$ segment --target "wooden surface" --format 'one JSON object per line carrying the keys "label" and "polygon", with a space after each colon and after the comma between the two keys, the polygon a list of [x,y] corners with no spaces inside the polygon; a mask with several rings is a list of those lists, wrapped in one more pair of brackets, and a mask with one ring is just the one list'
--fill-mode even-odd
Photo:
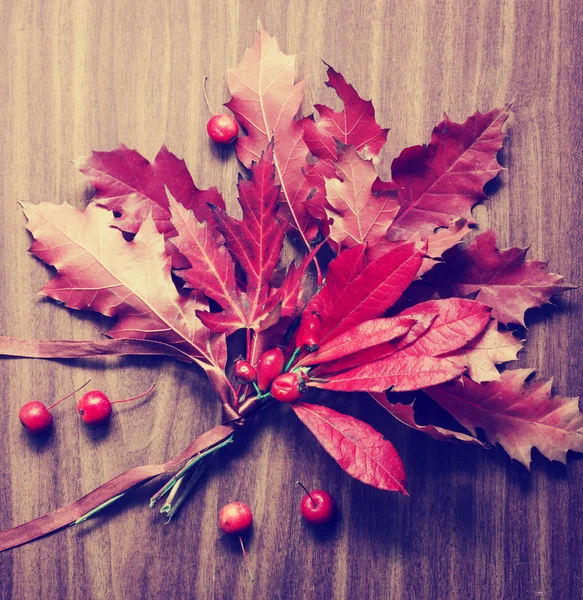
{"label": "wooden surface", "polygon": [[[531,257],[548,259],[552,270],[582,283],[581,217],[583,6],[580,0],[298,1],[113,1],[3,0],[0,10],[0,334],[26,337],[92,339],[105,329],[106,319],[73,313],[35,296],[50,272],[26,253],[29,241],[17,200],[84,203],[84,183],[69,161],[94,149],[111,149],[121,141],[152,158],[162,143],[186,159],[199,186],[217,185],[233,202],[237,165],[234,154],[220,154],[208,144],[201,82],[209,74],[208,93],[214,107],[227,100],[225,69],[234,66],[253,39],[257,16],[288,53],[299,52],[299,74],[308,79],[305,113],[314,101],[333,101],[324,83],[323,57],[375,102],[381,125],[391,127],[382,170],[387,176],[391,158],[404,146],[425,141],[444,110],[457,120],[516,98],[515,113],[508,130],[503,186],[476,212],[482,225],[496,226],[501,244],[531,245]],[[440,444],[387,419],[381,429],[398,446],[408,473],[410,498],[379,492],[347,478],[284,407],[265,418],[213,472],[176,521],[168,526],[145,505],[151,487],[86,525],[0,555],[0,597],[19,599],[265,599],[562,599],[583,597],[583,463],[575,456],[566,469],[536,457],[530,475],[500,452]],[[219,411],[201,374],[171,361],[126,360],[71,363],[24,360],[0,361],[0,529],[17,524],[68,503],[130,466],[167,459],[219,420]],[[574,396],[583,389],[581,293],[576,291],[556,310],[532,314],[527,347],[519,363],[555,377],[556,390]],[[93,435],[84,428],[70,403],[55,411],[57,428],[45,444],[29,441],[16,418],[20,404],[35,397],[48,401],[66,393],[88,377],[113,397],[132,395],[157,380],[159,390],[149,402],[119,408],[108,432]],[[235,498],[253,506],[257,524],[247,547],[256,582],[250,582],[237,544],[221,538],[216,526],[217,508]],[[332,491],[342,509],[338,526],[316,535],[299,521],[297,480]],[[338,398],[338,406],[372,422],[384,416],[366,397]]]}

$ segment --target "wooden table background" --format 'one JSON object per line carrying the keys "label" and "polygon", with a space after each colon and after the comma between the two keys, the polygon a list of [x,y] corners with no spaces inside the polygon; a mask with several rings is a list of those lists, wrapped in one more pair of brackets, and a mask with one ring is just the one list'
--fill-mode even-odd
{"label": "wooden table background", "polygon": [[[84,183],[69,161],[94,149],[111,149],[122,141],[152,159],[162,143],[186,159],[199,186],[217,185],[233,203],[237,160],[212,149],[206,136],[202,81],[209,74],[208,94],[215,108],[228,99],[225,70],[235,65],[253,39],[258,16],[287,53],[299,52],[299,73],[308,80],[305,114],[315,101],[333,101],[333,94],[323,86],[325,58],[376,105],[380,124],[391,127],[382,170],[387,176],[391,158],[404,146],[424,142],[445,109],[456,121],[516,98],[500,190],[476,212],[482,225],[496,227],[501,245],[531,245],[531,257],[549,259],[551,268],[575,283],[583,281],[581,240],[582,88],[582,3],[578,0],[465,0],[239,1],[116,1],[2,0],[0,16],[0,334],[36,338],[96,339],[107,325],[104,318],[73,313],[35,296],[50,272],[26,253],[29,243],[18,200],[84,203]],[[229,598],[556,599],[583,598],[583,462],[573,456],[567,469],[536,456],[531,474],[501,453],[438,443],[387,419],[381,429],[399,449],[408,473],[410,499],[376,491],[346,477],[284,406],[252,429],[252,435],[210,476],[176,521],[167,526],[145,505],[151,487],[89,523],[0,556],[0,598],[143,599]],[[0,361],[0,526],[1,530],[66,504],[130,466],[165,460],[220,419],[203,376],[174,362],[124,359],[75,363],[23,360]],[[543,376],[554,375],[557,392],[574,396],[582,390],[581,292],[575,291],[555,310],[533,313],[521,365],[536,367]],[[120,407],[107,433],[93,435],[82,425],[71,404],[59,407],[55,431],[46,444],[34,444],[17,421],[18,406],[34,397],[51,401],[88,378],[115,398],[130,395],[157,380],[157,395],[137,406]],[[339,525],[318,535],[300,523],[296,479],[331,490],[342,508]],[[218,507],[236,498],[251,504],[257,524],[247,546],[256,582],[249,581],[238,546],[220,537],[216,523]],[[364,396],[339,399],[339,405],[372,422],[384,415]]]}

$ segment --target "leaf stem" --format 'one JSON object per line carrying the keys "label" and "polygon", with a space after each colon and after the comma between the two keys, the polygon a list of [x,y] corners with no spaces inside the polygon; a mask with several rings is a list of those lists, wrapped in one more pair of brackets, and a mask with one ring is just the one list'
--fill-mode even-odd
{"label": "leaf stem", "polygon": [[[173,502],[171,507],[166,512],[167,519],[166,524],[168,524],[172,518],[179,510],[198,483],[204,472],[206,467],[207,461],[203,461],[198,463],[192,474],[184,486],[182,491],[178,498]],[[178,483],[182,482],[186,479],[183,477]]]}
{"label": "leaf stem", "polygon": [[194,457],[174,476],[155,494],[150,498],[150,508],[154,507],[157,502],[173,487],[175,483],[185,475],[191,468],[205,457],[211,454],[233,442],[234,433],[229,436],[229,437],[219,444],[209,449]]}

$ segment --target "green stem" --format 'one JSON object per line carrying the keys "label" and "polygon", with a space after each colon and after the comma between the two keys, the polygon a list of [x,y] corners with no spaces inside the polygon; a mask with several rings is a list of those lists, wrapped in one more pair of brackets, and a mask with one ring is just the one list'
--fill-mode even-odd
{"label": "green stem", "polygon": [[[167,518],[166,525],[178,511],[184,503],[198,483],[204,472],[206,465],[206,461],[197,464],[195,469],[178,498],[166,512]],[[178,481],[184,481],[184,478]]]}
{"label": "green stem", "polygon": [[290,368],[293,364],[297,357],[301,351],[301,347],[299,347],[295,349],[295,350],[287,364],[284,372],[288,372]]}
{"label": "green stem", "polygon": [[228,438],[221,443],[192,458],[186,465],[159,490],[150,500],[150,508],[154,507],[158,500],[170,490],[178,480],[182,478],[191,468],[205,457],[213,453],[229,444],[233,442],[233,433]]}
{"label": "green stem", "polygon": [[97,507],[93,509],[78,519],[72,525],[77,525],[84,522],[102,510],[122,497],[127,493],[125,492],[113,497]]}

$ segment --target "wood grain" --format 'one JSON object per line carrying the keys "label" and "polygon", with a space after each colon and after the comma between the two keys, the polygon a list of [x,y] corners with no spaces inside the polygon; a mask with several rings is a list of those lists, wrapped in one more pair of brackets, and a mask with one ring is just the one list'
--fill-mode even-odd
{"label": "wood grain", "polygon": [[[580,0],[382,0],[266,2],[241,0],[179,1],[4,0],[0,5],[0,290],[0,334],[25,337],[96,339],[105,328],[105,319],[73,313],[35,296],[49,272],[26,253],[29,241],[17,200],[84,203],[84,183],[69,161],[94,149],[111,149],[121,141],[152,158],[162,143],[186,159],[199,186],[217,185],[232,201],[235,197],[236,157],[211,148],[204,131],[207,115],[200,84],[207,74],[210,102],[217,107],[228,99],[225,76],[252,40],[258,16],[287,53],[300,52],[299,69],[308,82],[305,113],[314,101],[334,101],[324,84],[323,58],[343,73],[365,97],[373,97],[381,124],[391,127],[382,169],[387,176],[391,159],[403,146],[426,141],[444,109],[456,120],[516,98],[504,159],[508,170],[491,199],[476,211],[482,226],[496,226],[501,244],[531,245],[531,253],[575,283],[582,281],[581,214],[583,10]],[[574,456],[566,469],[536,457],[531,474],[499,452],[441,444],[386,420],[382,430],[401,452],[408,474],[410,498],[375,491],[347,478],[284,406],[253,428],[234,450],[229,450],[175,523],[167,526],[146,506],[147,490],[84,526],[0,555],[0,598],[179,599],[191,598],[329,599],[562,599],[583,597],[583,462]],[[4,360],[0,363],[0,478],[0,529],[19,523],[70,502],[128,467],[165,460],[221,418],[202,375],[170,360],[95,360],[75,362]],[[541,375],[554,375],[556,390],[573,396],[582,390],[581,292],[572,292],[558,310],[534,312],[521,365],[537,367]],[[34,398],[49,400],[68,392],[88,377],[113,397],[124,397],[158,381],[156,397],[120,408],[107,433],[91,435],[68,404],[59,406],[55,433],[42,444],[28,440],[15,416],[21,403]],[[299,521],[297,480],[332,491],[343,513],[337,527],[316,534]],[[256,581],[250,582],[237,544],[217,534],[217,508],[235,498],[254,507],[256,528],[247,546]],[[337,398],[337,404],[372,423],[383,415],[365,396]]]}

